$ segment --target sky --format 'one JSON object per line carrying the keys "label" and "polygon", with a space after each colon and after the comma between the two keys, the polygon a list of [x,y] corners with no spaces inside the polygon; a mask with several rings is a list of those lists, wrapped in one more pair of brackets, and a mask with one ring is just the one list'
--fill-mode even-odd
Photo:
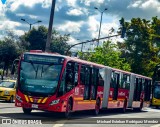
{"label": "sky", "polygon": [[[150,19],[154,16],[160,16],[160,0],[56,0],[54,19],[53,27],[62,34],[70,34],[70,40],[67,42],[70,44],[74,44],[76,43],[94,39],[94,38],[98,38],[98,34],[99,30],[101,12],[106,8],[108,9],[103,13],[102,22],[101,33],[100,37],[105,37],[109,35],[111,27],[115,29],[114,35],[120,26],[119,21],[123,16],[127,22],[133,18],[141,17],[140,18]],[[33,23],[39,20],[43,22],[32,25],[32,26],[37,27],[41,25],[45,25],[48,28],[50,13],[52,0],[0,0],[0,38],[6,35],[6,31],[12,31],[18,35],[22,35],[29,30],[29,24],[21,20],[22,18],[29,22],[29,23]],[[89,46],[93,47],[96,46],[96,42],[94,42]],[[121,38],[113,38],[115,41]],[[85,44],[83,48],[89,48]],[[79,50],[80,46],[75,47]],[[99,10],[94,9],[96,6]]]}

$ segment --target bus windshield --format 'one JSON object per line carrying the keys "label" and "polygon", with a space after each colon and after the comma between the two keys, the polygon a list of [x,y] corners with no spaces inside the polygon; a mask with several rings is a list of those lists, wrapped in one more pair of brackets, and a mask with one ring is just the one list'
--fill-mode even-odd
{"label": "bus windshield", "polygon": [[158,86],[155,86],[154,91],[154,96],[156,99],[160,99],[160,85],[156,85]]}
{"label": "bus windshield", "polygon": [[53,64],[35,63],[31,61],[29,62],[22,61],[21,63],[20,72],[20,89],[25,92],[32,94],[43,95],[47,95],[54,94],[56,90],[62,67],[62,64]]}

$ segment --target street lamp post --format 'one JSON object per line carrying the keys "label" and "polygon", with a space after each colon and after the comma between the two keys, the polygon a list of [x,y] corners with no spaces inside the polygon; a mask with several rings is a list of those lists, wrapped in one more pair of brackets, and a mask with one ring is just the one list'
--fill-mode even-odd
{"label": "street lamp post", "polygon": [[98,7],[94,7],[94,9],[98,10],[101,14],[100,25],[98,37],[98,39],[97,48],[99,45],[99,41],[101,29],[102,20],[103,14],[106,10],[109,10],[106,8],[102,11],[97,8]]}
{"label": "street lamp post", "polygon": [[50,47],[51,39],[52,31],[53,21],[55,8],[56,0],[52,0],[51,10],[50,15],[49,25],[48,29],[47,40],[46,44],[45,51],[48,52],[50,51]]}
{"label": "street lamp post", "polygon": [[33,23],[30,23],[24,19],[20,19],[30,25],[30,31],[32,26],[32,25],[38,23],[43,22],[39,20]]}

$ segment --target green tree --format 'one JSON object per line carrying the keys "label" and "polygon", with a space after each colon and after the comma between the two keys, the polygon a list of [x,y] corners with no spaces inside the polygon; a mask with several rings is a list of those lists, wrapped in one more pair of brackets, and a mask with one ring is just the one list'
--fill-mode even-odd
{"label": "green tree", "polygon": [[[121,22],[122,20],[121,24],[124,24],[126,28],[126,38],[124,43],[118,43],[118,45],[120,49],[122,52],[122,57],[126,59],[131,66],[131,70],[132,72],[148,76],[152,76],[155,65],[159,62],[160,62],[160,60],[158,56],[159,48],[157,45],[158,42],[153,42],[157,39],[154,38],[156,34],[156,38],[158,33],[159,36],[159,33],[155,32],[155,29],[160,25],[157,23],[152,23],[156,21],[153,20],[151,21],[144,19],[136,18],[132,18],[130,22],[125,22],[125,21],[122,17]],[[154,17],[153,19],[155,19]],[[158,20],[157,18],[156,20]]]}
{"label": "green tree", "polygon": [[45,48],[46,41],[47,35],[47,28],[43,26],[39,26],[36,30],[34,27],[28,32],[24,34],[26,35],[22,35],[20,38],[21,42],[20,40],[21,46],[22,48],[28,50],[43,50],[44,52]]}
{"label": "green tree", "polygon": [[81,59],[83,59],[93,62],[100,64],[101,64],[115,68],[124,70],[129,71],[130,71],[130,65],[126,62],[125,58],[121,58],[121,52],[116,49],[118,48],[116,44],[113,44],[109,41],[106,42],[105,41],[102,47],[95,48],[95,52],[88,53],[84,53],[80,52],[79,55]]}
{"label": "green tree", "polygon": [[4,73],[6,70],[6,75],[8,75],[8,71],[10,66],[11,66],[13,61],[18,57],[20,52],[19,51],[18,45],[16,44],[15,40],[11,37],[5,37],[5,39],[1,41],[0,42],[0,62],[3,66],[3,70],[2,77],[3,80]]}
{"label": "green tree", "polygon": [[[25,50],[40,50],[44,51],[45,49],[47,37],[48,30],[47,29],[45,26],[39,26],[36,30],[34,27],[28,32],[24,34],[26,35],[21,36],[20,39],[20,47]],[[69,40],[69,34],[62,35],[58,32],[55,30],[53,30],[52,35],[51,44],[50,48],[51,52],[56,52],[62,54],[64,54],[66,50],[68,47],[67,41]]]}
{"label": "green tree", "polygon": [[61,54],[64,55],[66,51],[69,47],[68,43],[67,42],[69,39],[70,34],[69,36],[69,34],[61,35],[60,34],[60,33],[54,30],[52,33],[52,40],[51,44],[50,49],[52,52],[56,52]]}

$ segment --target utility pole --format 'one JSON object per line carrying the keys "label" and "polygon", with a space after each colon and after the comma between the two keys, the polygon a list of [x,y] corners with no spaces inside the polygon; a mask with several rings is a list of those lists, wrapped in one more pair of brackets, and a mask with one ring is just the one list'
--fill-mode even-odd
{"label": "utility pole", "polygon": [[50,47],[51,39],[52,32],[53,20],[54,16],[55,6],[56,0],[52,0],[52,4],[51,9],[50,18],[48,30],[47,40],[46,45],[45,51],[48,52],[50,51]]}
{"label": "utility pole", "polygon": [[98,39],[97,48],[99,46],[99,42],[101,30],[101,27],[103,14],[107,9],[106,7],[103,11],[100,10],[96,7],[93,8],[97,10],[101,13],[100,25],[99,30]]}

